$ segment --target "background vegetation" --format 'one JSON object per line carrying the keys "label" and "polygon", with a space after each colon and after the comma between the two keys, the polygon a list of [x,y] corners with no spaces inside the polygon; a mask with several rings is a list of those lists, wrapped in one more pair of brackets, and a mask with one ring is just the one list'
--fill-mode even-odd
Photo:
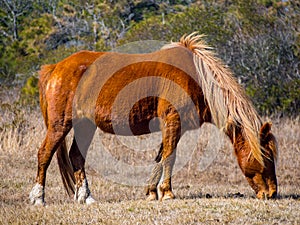
{"label": "background vegetation", "polygon": [[158,1],[148,0],[56,0],[0,0],[0,89],[5,90],[18,87],[22,89],[20,102],[33,105],[37,103],[37,72],[42,64],[55,63],[74,52],[83,49],[102,51],[107,51],[116,46],[133,41],[149,39],[171,41],[175,41],[185,33],[196,31],[206,34],[206,39],[209,45],[213,46],[220,57],[230,66],[241,84],[245,86],[247,92],[260,112],[265,114],[298,115],[300,107],[300,76],[299,72],[300,64],[300,5],[298,1],[286,0],[282,1],[276,0],[181,0]]}

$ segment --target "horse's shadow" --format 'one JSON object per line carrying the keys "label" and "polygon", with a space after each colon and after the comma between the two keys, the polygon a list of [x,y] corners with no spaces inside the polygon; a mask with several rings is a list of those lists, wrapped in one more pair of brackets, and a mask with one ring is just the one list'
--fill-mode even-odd
{"label": "horse's shadow", "polygon": [[[235,199],[246,199],[248,198],[252,199],[256,199],[257,198],[253,195],[249,196],[250,195],[245,195],[239,192],[235,193],[229,193],[222,195],[218,195],[206,193],[196,193],[190,194],[187,196],[182,196],[178,198],[181,199],[205,199],[216,198]],[[300,194],[280,194],[273,200],[289,199],[296,200],[300,200]]]}
{"label": "horse's shadow", "polygon": [[279,194],[277,198],[278,199],[289,199],[300,200],[300,194]]}

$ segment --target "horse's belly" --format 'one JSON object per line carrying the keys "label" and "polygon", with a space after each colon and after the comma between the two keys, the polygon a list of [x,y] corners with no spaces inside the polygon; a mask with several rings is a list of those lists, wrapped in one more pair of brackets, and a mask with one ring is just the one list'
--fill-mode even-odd
{"label": "horse's belly", "polygon": [[111,107],[98,107],[97,110],[96,121],[97,125],[102,131],[115,134],[128,136],[133,135],[140,135],[149,133],[159,131],[159,120],[157,117],[157,97],[148,97],[140,100],[134,104],[131,108],[127,107],[119,107],[118,110],[111,109]]}
{"label": "horse's belly", "polygon": [[108,120],[103,120],[99,123],[97,125],[103,132],[120,135],[125,136],[141,135],[159,131],[159,120],[158,118],[154,118],[150,120],[146,119],[141,120],[137,121],[121,119],[119,118],[120,119]]}

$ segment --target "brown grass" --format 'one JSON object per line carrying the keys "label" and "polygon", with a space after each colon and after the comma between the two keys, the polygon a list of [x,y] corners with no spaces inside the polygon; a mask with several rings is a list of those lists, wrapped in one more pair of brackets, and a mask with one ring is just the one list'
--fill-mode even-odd
{"label": "brown grass", "polygon": [[[33,185],[36,172],[37,162],[36,153],[44,135],[45,131],[40,113],[23,111],[23,115],[27,115],[31,119],[22,122],[22,126],[6,126],[0,133],[0,224],[202,224],[228,223],[239,224],[300,224],[300,119],[283,119],[273,120],[273,131],[277,137],[280,149],[277,170],[279,186],[279,199],[262,201],[254,198],[254,193],[246,182],[234,158],[232,148],[227,139],[210,166],[202,172],[197,169],[201,154],[208,144],[210,126],[203,127],[202,135],[203,139],[199,141],[197,150],[194,154],[191,161],[173,176],[173,189],[178,199],[164,202],[145,202],[144,187],[122,185],[107,180],[88,165],[87,172],[90,185],[93,195],[99,202],[90,206],[76,204],[66,195],[59,174],[56,160],[53,160],[48,171],[46,191],[46,200],[47,206],[42,208],[31,206],[28,200],[28,195]],[[112,136],[106,135],[102,141],[110,143],[113,154],[123,160],[133,163],[139,163],[142,161],[134,158],[134,154],[129,155],[119,144]],[[97,150],[97,135],[89,153],[90,158]],[[2,121],[9,121],[11,115],[2,112]],[[155,151],[150,151],[153,156],[144,156],[146,161],[154,159]]]}

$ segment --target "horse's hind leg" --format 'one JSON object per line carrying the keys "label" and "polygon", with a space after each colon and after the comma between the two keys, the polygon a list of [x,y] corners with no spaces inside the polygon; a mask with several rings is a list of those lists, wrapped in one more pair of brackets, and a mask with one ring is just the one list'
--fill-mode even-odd
{"label": "horse's hind leg", "polygon": [[74,137],[72,145],[69,154],[70,160],[72,164],[74,172],[75,180],[76,184],[75,185],[75,191],[74,200],[80,203],[85,203],[90,204],[95,201],[92,197],[89,189],[84,167],[86,155],[90,144],[93,138],[96,128],[94,124],[87,119],[83,119],[74,126]]}
{"label": "horse's hind leg", "polygon": [[45,205],[44,198],[45,195],[44,190],[46,178],[46,172],[48,167],[55,152],[62,142],[69,131],[71,127],[59,127],[62,129],[56,129],[52,128],[48,128],[46,136],[38,152],[38,169],[35,186],[32,189],[29,196],[31,203],[37,205]]}

